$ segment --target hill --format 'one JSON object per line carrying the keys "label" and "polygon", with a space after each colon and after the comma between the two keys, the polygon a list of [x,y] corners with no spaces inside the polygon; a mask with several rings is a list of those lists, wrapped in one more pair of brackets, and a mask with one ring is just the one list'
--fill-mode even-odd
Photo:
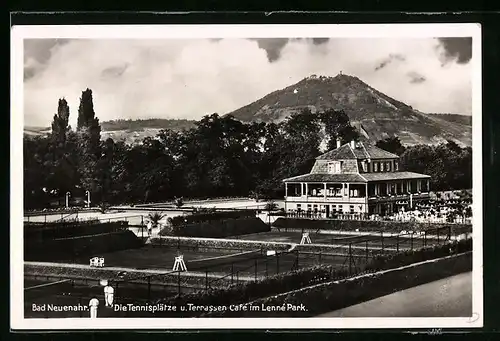
{"label": "hill", "polygon": [[472,126],[472,116],[468,115],[451,114],[447,113],[448,114],[433,113],[428,114],[431,115],[446,121],[456,123],[467,126]]}
{"label": "hill", "polygon": [[449,116],[444,118],[440,115],[432,115],[423,113],[402,102],[392,98],[373,88],[356,77],[340,74],[335,77],[326,77],[313,75],[283,89],[275,91],[258,100],[228,114],[244,122],[256,121],[261,122],[277,122],[283,120],[291,114],[308,107],[313,113],[330,108],[344,110],[353,124],[369,139],[375,141],[389,137],[398,136],[403,143],[407,145],[424,143],[429,144],[435,144],[450,139],[462,145],[471,145],[471,127],[460,123],[456,117],[454,122]]}
{"label": "hill", "polygon": [[195,121],[183,119],[162,119],[156,118],[154,119],[140,119],[136,120],[126,119],[128,120],[121,119],[117,120],[105,121],[101,122],[101,127],[103,131],[116,131],[120,130],[137,131],[141,131],[147,128],[160,129],[169,129],[177,131],[188,129],[194,127],[194,123]]}

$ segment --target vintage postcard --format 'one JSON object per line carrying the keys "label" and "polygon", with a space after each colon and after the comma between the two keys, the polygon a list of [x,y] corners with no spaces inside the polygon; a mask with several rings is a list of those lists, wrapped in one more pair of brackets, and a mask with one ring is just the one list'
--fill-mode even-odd
{"label": "vintage postcard", "polygon": [[16,330],[133,329],[329,329],[386,328],[422,329],[483,327],[482,231],[481,28],[477,23],[461,24],[274,25],[12,26],[11,186],[11,328]]}

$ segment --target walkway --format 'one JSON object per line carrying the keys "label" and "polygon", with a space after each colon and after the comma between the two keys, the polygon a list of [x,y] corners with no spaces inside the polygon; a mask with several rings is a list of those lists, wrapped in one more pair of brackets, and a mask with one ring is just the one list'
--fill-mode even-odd
{"label": "walkway", "polygon": [[318,316],[319,317],[467,317],[472,316],[472,272],[468,272],[401,291],[375,299]]}

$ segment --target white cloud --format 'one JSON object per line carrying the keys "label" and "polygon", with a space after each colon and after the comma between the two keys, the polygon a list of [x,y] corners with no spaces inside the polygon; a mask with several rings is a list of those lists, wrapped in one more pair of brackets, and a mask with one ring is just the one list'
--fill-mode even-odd
{"label": "white cloud", "polygon": [[[223,114],[247,104],[273,91],[286,87],[312,74],[334,76],[341,70],[346,74],[357,76],[375,88],[424,112],[444,112],[471,113],[471,69],[469,64],[449,63],[442,68],[437,41],[432,39],[405,40],[383,39],[376,40],[336,39],[320,45],[313,45],[311,41],[295,40],[288,43],[281,52],[281,58],[273,63],[268,62],[265,50],[259,48],[256,41],[243,39],[225,40],[216,41],[204,40],[74,40],[52,48],[50,57],[43,67],[27,54],[26,64],[37,69],[36,75],[24,82],[25,125],[48,125],[57,109],[57,100],[63,96],[68,100],[71,111],[71,124],[75,124],[81,91],[87,88],[93,89],[95,110],[101,121],[120,118],[142,118],[153,117],[198,119],[205,114],[216,112]],[[406,57],[405,61],[395,59],[380,70],[375,71],[376,66],[391,54],[400,54]],[[415,72],[426,78],[425,82],[411,85],[409,72]]]}

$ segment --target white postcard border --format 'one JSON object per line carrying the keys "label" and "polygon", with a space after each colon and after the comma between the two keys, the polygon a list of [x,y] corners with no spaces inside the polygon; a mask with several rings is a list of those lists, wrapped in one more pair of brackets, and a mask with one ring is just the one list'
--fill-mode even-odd
{"label": "white postcard border", "polygon": [[[10,229],[11,267],[10,272],[11,328],[17,330],[52,330],[149,329],[173,330],[180,329],[369,329],[392,328],[417,329],[444,328],[475,328],[483,326],[482,222],[482,151],[481,52],[481,25],[474,23],[460,24],[353,24],[331,25],[150,25],[26,26],[13,26],[11,30],[11,158]],[[321,37],[368,38],[399,37],[403,38],[446,37],[473,37],[472,61],[473,69],[472,81],[473,95],[473,199],[473,293],[473,316],[469,318],[196,318],[115,318],[95,319],[75,318],[61,319],[24,319],[23,271],[23,165],[23,62],[23,39],[34,38],[155,39],[228,38],[251,38]]]}

